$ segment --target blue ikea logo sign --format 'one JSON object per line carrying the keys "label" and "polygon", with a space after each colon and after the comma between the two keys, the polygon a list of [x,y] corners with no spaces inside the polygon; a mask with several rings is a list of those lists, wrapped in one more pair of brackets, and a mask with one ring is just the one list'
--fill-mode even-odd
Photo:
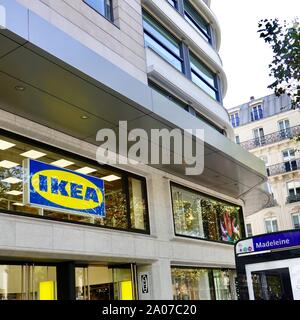
{"label": "blue ikea logo sign", "polygon": [[24,188],[24,196],[25,203],[35,206],[48,208],[53,210],[64,211],[69,211],[76,213],[92,214],[105,217],[104,192],[104,181],[98,178],[78,173],[34,160],[27,159],[24,167],[27,171]]}

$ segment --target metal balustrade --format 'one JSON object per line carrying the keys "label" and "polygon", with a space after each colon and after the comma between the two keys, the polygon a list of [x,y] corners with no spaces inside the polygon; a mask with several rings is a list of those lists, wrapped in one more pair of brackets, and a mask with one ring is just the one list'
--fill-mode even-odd
{"label": "metal balustrade", "polygon": [[293,138],[295,135],[300,134],[300,125],[298,125],[287,129],[275,132],[256,138],[240,143],[241,146],[247,150],[249,150],[261,147],[267,145],[271,144],[284,140]]}
{"label": "metal balustrade", "polygon": [[287,198],[286,204],[287,203],[292,203],[300,201],[300,194],[296,194],[292,195],[289,195]]}
{"label": "metal balustrade", "polygon": [[300,160],[299,158],[297,159],[293,159],[289,161],[284,162],[269,166],[266,168],[268,177],[269,176],[273,176],[279,174],[291,172],[295,171],[300,169]]}

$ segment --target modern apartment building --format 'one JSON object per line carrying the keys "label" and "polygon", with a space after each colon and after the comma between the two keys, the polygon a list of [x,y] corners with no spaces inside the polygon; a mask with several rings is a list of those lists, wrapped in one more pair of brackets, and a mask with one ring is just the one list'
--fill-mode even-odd
{"label": "modern apartment building", "polygon": [[273,94],[259,99],[252,98],[249,102],[229,110],[231,122],[234,129],[236,142],[256,156],[262,159],[265,163],[270,191],[273,197],[268,205],[262,210],[254,214],[245,218],[247,232],[249,236],[264,233],[292,229],[300,227],[300,152],[300,142],[294,138],[300,134],[300,108],[292,109],[290,98],[286,95],[277,97]]}
{"label": "modern apartment building", "polygon": [[[269,195],[263,184],[267,180],[263,162],[233,142],[234,135],[227,113],[222,104],[227,85],[226,78],[218,52],[220,44],[220,26],[209,6],[210,1],[189,0],[0,0],[1,23],[0,38],[0,259],[0,299],[235,299],[234,285],[235,269],[233,243],[245,235],[243,216],[259,210],[269,202]],[[205,139],[203,152],[204,170],[201,175],[186,175],[185,170],[190,164],[101,164],[95,160],[99,143],[96,139],[98,129],[112,129],[120,139],[132,129],[143,129],[147,134],[153,129],[204,129]],[[98,215],[91,209],[78,210],[82,203],[96,202],[102,197]],[[174,144],[164,145],[158,147],[174,154]],[[101,180],[105,190],[97,193],[93,186]],[[120,131],[119,120],[127,121],[127,131]],[[202,143],[194,133],[194,143]]]}

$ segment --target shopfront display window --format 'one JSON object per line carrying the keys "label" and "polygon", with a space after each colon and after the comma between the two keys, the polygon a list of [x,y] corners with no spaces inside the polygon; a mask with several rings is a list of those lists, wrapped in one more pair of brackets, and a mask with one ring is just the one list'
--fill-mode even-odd
{"label": "shopfront display window", "polygon": [[218,241],[233,243],[240,239],[243,235],[244,231],[242,225],[242,216],[241,207],[236,205],[227,203],[220,200],[209,197],[193,190],[189,189],[173,184],[171,184],[173,211],[176,235]]}
{"label": "shopfront display window", "polygon": [[119,266],[113,267],[92,265],[85,267],[75,267],[76,300],[101,300],[105,301],[116,300],[134,300],[134,287],[135,285],[132,279],[131,266]]}
{"label": "shopfront display window", "polygon": [[56,267],[52,266],[42,266],[30,264],[22,265],[6,265],[0,264],[0,300],[57,300]]}
{"label": "shopfront display window", "polygon": [[226,269],[191,268],[181,267],[172,267],[172,274],[173,296],[173,300],[235,300],[234,283],[235,271]]}
{"label": "shopfront display window", "polygon": [[[0,137],[0,208],[3,212],[25,214],[37,217],[83,223],[112,228],[129,230],[129,231],[149,233],[149,229],[146,194],[146,182],[144,178],[119,170],[110,167],[105,165],[101,166],[95,161],[84,158],[80,156],[74,155],[53,147],[14,135],[4,132]],[[53,210],[48,208],[38,207],[33,207],[23,203],[23,195],[24,161],[28,158],[67,169],[79,173],[102,179],[104,183],[105,197],[104,201],[105,205],[105,218],[94,214],[83,214]]]}

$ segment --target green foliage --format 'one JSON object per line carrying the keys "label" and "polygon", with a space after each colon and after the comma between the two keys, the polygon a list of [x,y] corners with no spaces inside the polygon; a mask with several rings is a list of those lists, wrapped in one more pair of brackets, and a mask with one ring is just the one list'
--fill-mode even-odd
{"label": "green foliage", "polygon": [[273,51],[273,60],[269,66],[270,72],[270,76],[276,80],[267,87],[273,89],[275,93],[278,97],[279,96],[285,93],[291,97],[293,108],[299,107],[300,103],[300,25],[297,19],[289,24],[285,21],[282,23],[277,19],[266,19],[259,21],[258,25],[259,29],[258,32],[263,40],[270,45]]}

